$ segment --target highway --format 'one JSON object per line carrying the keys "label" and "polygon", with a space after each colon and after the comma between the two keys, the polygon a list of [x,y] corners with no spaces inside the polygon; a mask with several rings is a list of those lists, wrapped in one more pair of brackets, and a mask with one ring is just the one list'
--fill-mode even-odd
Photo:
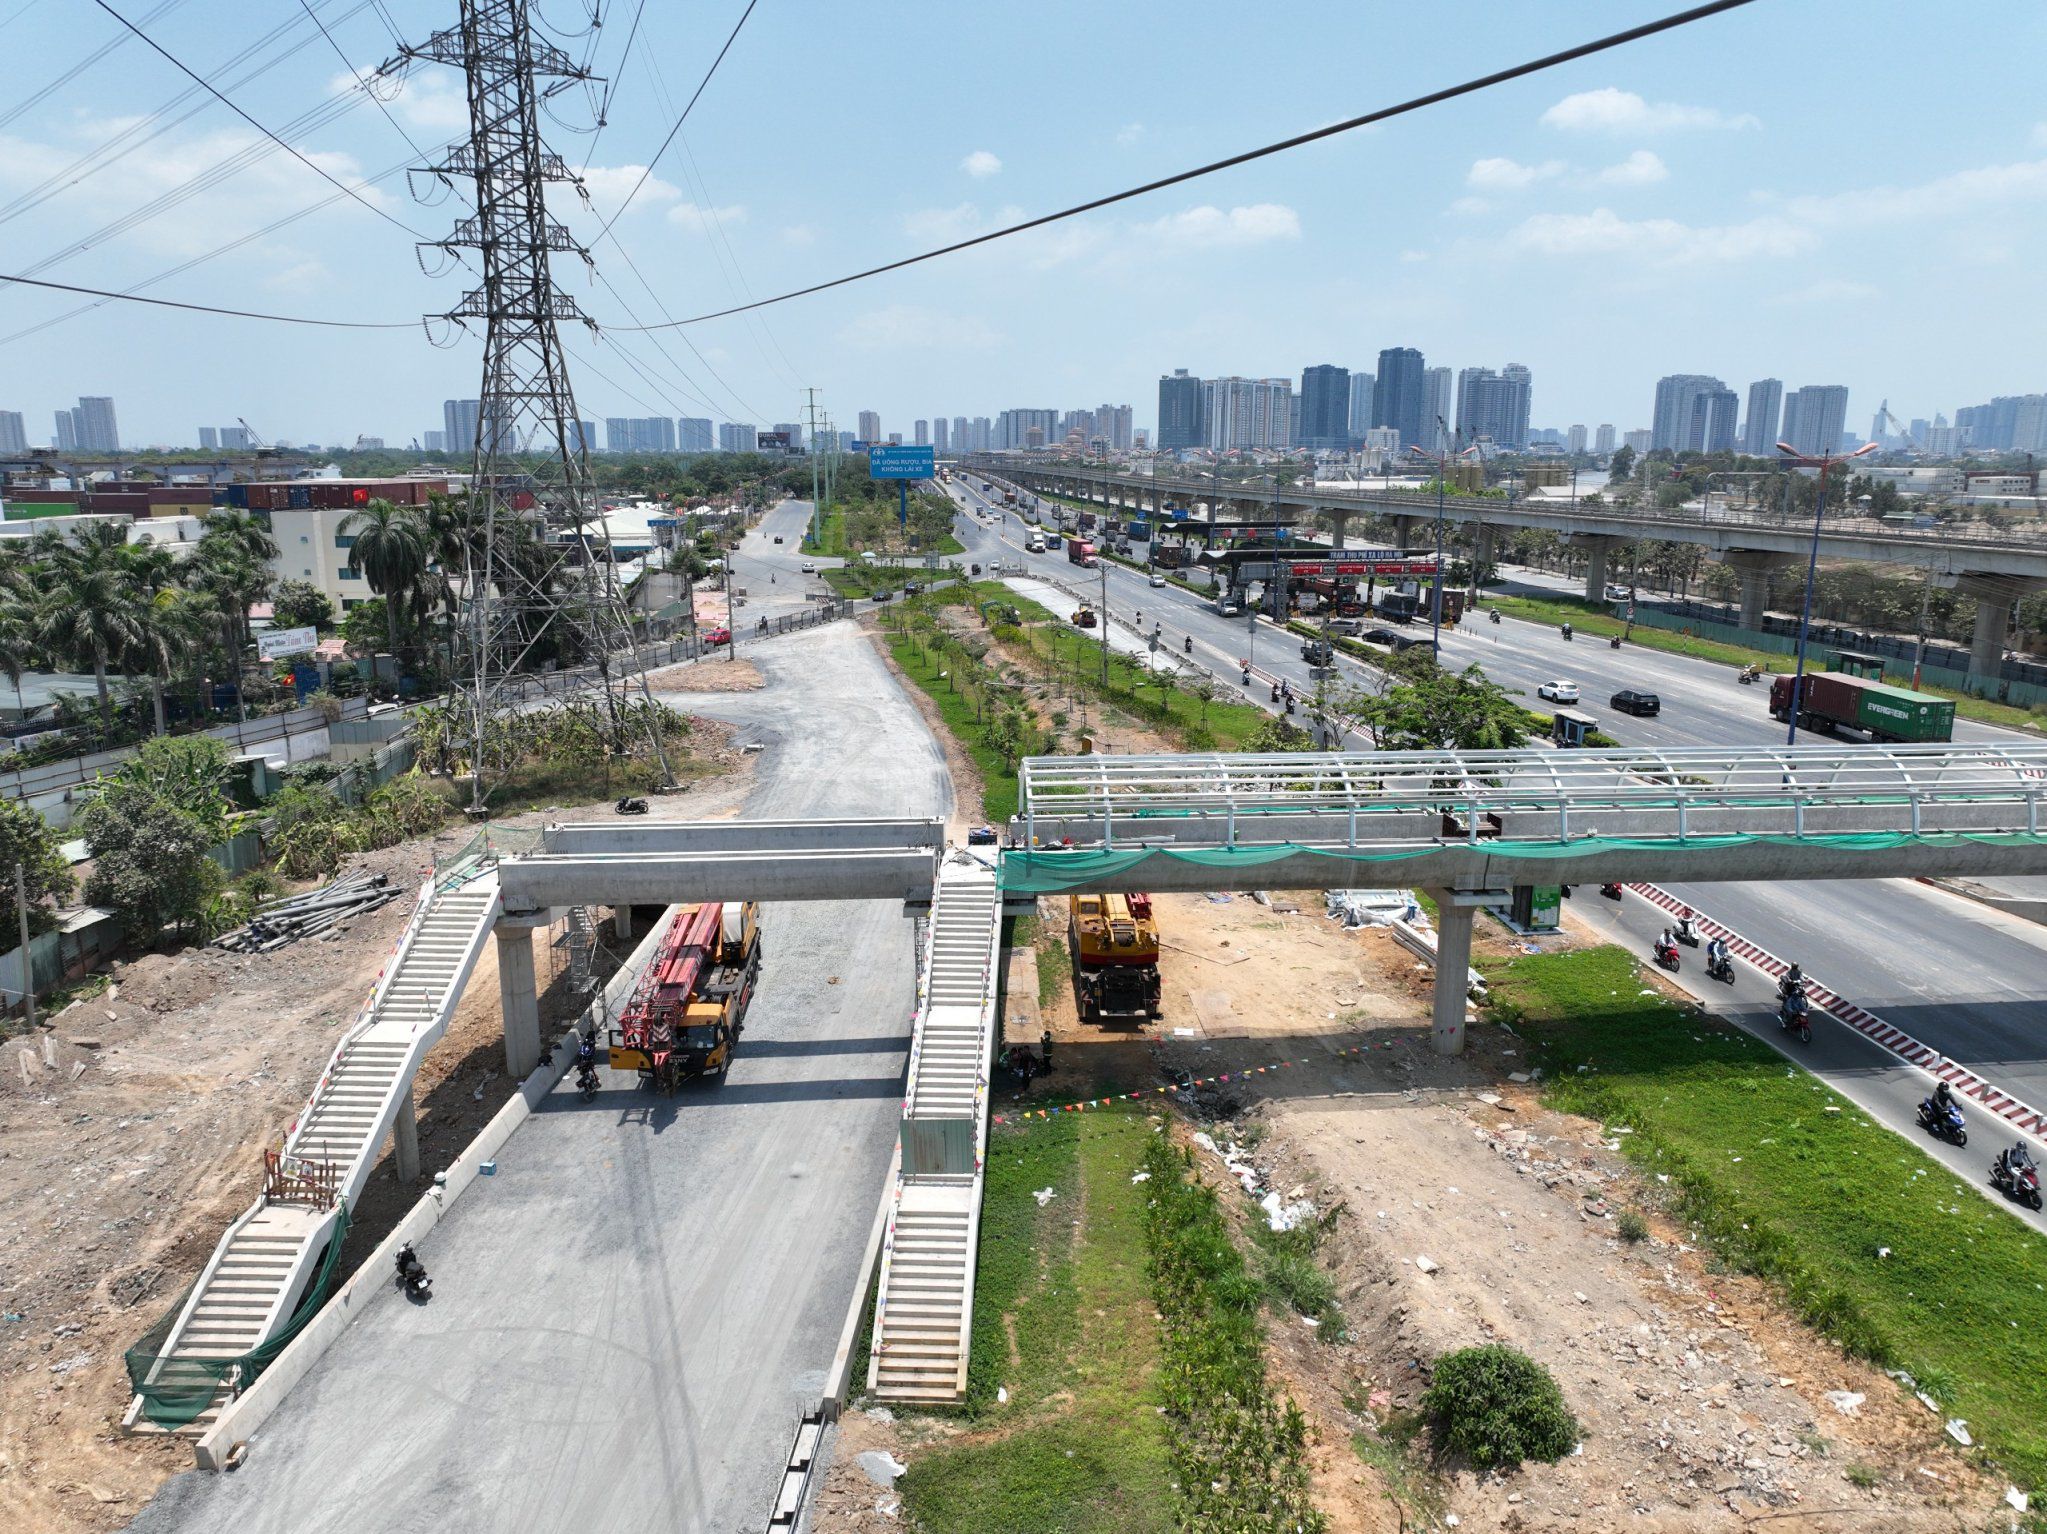
{"label": "highway", "polygon": [[[1674,892],[1893,1024],[2035,1107],[2047,1108],[2047,928],[1914,881],[1874,881],[1673,886]],[[1737,684],[1733,668],[1629,645],[1613,651],[1604,640],[1570,639],[1548,625],[1475,617],[1443,634],[1445,664],[1479,664],[1492,679],[1542,708],[1534,689],[1552,677],[1577,681],[1583,694],[1579,706],[1625,745],[1759,746],[1783,743],[1783,727],[1768,716],[1766,686]],[[1105,561],[1108,604],[1115,616],[1165,628],[1162,649],[1180,654],[1184,636],[1194,638],[1194,658],[1235,685],[1237,659],[1252,651],[1260,672],[1285,677],[1303,694],[1313,687],[1295,637],[1267,623],[1224,619],[1207,602],[1178,587],[1151,588],[1142,573]],[[1930,1080],[1837,1022],[1821,1020],[1811,1050],[1793,1047],[1829,1081],[1914,1135],[1911,1106],[1930,1089]],[[1020,563],[1075,590],[1098,593],[1103,577],[1058,555],[1026,555],[1022,524],[1012,512],[988,526],[978,481],[952,486],[969,511],[957,525],[971,561]],[[1652,719],[1616,713],[1607,701],[1622,686],[1657,691],[1664,711]],[[1998,1142],[1986,1122],[1967,1151],[1947,1151],[1952,1164],[1980,1179]],[[1630,898],[1619,930],[1634,931],[1642,954],[1660,921],[1645,903]],[[1956,741],[1991,744],[2020,737],[1990,726],[1959,721]],[[1700,995],[1724,993],[1694,961],[1681,979]],[[1269,707],[1269,683],[1260,679],[1242,695]],[[1350,680],[1363,680],[1366,667],[1342,657],[1338,667]],[[1764,1037],[1776,1038],[1774,1017],[1762,1016]],[[1575,900],[1579,915],[1607,902]],[[1426,623],[1408,630],[1426,638]]]}
{"label": "highway", "polygon": [[[134,1530],[303,1534],[378,1529],[530,1531],[665,1530],[711,1534],[763,1526],[800,1411],[820,1398],[888,1166],[899,1117],[914,989],[913,925],[898,908],[874,902],[770,906],[764,913],[762,982],[728,1081],[693,1084],[668,1102],[611,1073],[594,1103],[558,1089],[420,1249],[436,1283],[431,1303],[417,1308],[386,1290],[257,1436],[247,1465],[232,1476],[192,1472],[173,1480],[131,1526]],[[836,623],[740,648],[771,680],[765,692],[687,696],[689,709],[733,719],[745,740],[764,742],[744,814],[765,817],[948,814],[950,795],[939,746],[856,627]],[[802,513],[784,505],[748,541],[739,565],[777,560],[770,533]]]}

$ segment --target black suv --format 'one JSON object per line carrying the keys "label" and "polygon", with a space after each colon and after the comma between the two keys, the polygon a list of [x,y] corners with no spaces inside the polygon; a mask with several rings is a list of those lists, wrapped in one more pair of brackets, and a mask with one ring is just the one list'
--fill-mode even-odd
{"label": "black suv", "polygon": [[1610,700],[1610,706],[1615,710],[1637,716],[1654,716],[1660,713],[1660,698],[1654,693],[1627,689],[1614,693]]}

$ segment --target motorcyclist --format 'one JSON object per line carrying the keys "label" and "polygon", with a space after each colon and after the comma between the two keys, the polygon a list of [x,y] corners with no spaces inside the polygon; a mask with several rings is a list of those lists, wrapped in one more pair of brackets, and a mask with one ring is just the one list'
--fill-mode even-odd
{"label": "motorcyclist", "polygon": [[1191,655],[1192,649],[1192,640],[1191,634],[1186,636],[1183,641],[1183,652]]}
{"label": "motorcyclist", "polygon": [[1670,928],[1666,927],[1660,931],[1655,943],[1655,953],[1659,958],[1674,954],[1676,947]]}
{"label": "motorcyclist", "polygon": [[1724,939],[1714,935],[1706,944],[1706,955],[1708,967],[1716,970],[1726,965],[1729,961],[1729,951]]}
{"label": "motorcyclist", "polygon": [[1942,1080],[1937,1084],[1932,1100],[1936,1118],[1945,1119],[1955,1111],[1956,1106],[1952,1092],[1948,1082]]}
{"label": "motorcyclist", "polygon": [[593,1034],[578,1031],[576,1062],[579,1070],[594,1069],[596,1056]]}
{"label": "motorcyclist", "polygon": [[1693,920],[1692,909],[1688,907],[1682,907],[1678,917],[1675,933],[1681,940],[1696,941],[1697,935]]}
{"label": "motorcyclist", "polygon": [[1788,998],[1794,993],[1804,995],[1805,981],[1800,965],[1793,963],[1781,979],[1779,985],[1779,995]]}
{"label": "motorcyclist", "polygon": [[1572,638],[1573,632],[1573,626],[1568,623],[1561,624],[1561,635],[1567,640]]}
{"label": "motorcyclist", "polygon": [[1998,1160],[2000,1168],[2015,1179],[2024,1171],[2033,1167],[2033,1161],[2023,1141],[2018,1141],[2011,1147],[2000,1153]]}
{"label": "motorcyclist", "polygon": [[1621,649],[1622,641],[1621,636],[1615,635],[1610,637],[1610,648],[1616,650]]}
{"label": "motorcyclist", "polygon": [[1498,610],[1488,610],[1489,621],[1494,624],[1498,624],[1502,621]]}

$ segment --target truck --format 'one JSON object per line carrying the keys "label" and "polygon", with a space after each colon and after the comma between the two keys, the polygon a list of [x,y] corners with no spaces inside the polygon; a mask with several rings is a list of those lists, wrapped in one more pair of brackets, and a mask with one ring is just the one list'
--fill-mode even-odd
{"label": "truck", "polygon": [[1004,489],[1002,496],[1002,501],[1005,506],[1014,507],[1017,503],[1017,492],[1013,489]]}
{"label": "truck", "polygon": [[636,1072],[642,1083],[669,1094],[686,1078],[727,1073],[758,981],[761,959],[757,902],[692,903],[679,907],[648,966],[608,1035],[608,1062],[613,1070]]}
{"label": "truck", "polygon": [[1150,895],[1141,893],[1077,894],[1069,897],[1069,935],[1080,1020],[1088,1023],[1139,1022],[1160,1016],[1161,1009],[1161,981],[1158,963],[1159,938]]}
{"label": "truck", "polygon": [[[1952,740],[1955,712],[1954,701],[1883,683],[1873,679],[1832,672],[1807,672],[1799,695],[1799,726],[1829,734],[1844,729],[1861,731],[1873,742],[1943,743]],[[1781,722],[1789,718],[1794,677],[1783,674],[1772,679],[1768,711]]]}
{"label": "truck", "polygon": [[1079,538],[1073,538],[1066,541],[1066,550],[1069,561],[1080,566],[1092,568],[1098,564],[1097,552],[1093,544]]}
{"label": "truck", "polygon": [[1301,658],[1312,667],[1327,667],[1333,664],[1333,647],[1330,641],[1317,639],[1303,641],[1300,650]]}

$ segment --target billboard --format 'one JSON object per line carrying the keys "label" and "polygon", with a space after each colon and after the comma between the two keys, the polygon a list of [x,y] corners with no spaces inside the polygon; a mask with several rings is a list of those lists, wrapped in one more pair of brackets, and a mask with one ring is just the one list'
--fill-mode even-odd
{"label": "billboard", "polygon": [[790,434],[784,431],[757,431],[757,450],[765,452],[769,451],[784,452],[791,450]]}
{"label": "billboard", "polygon": [[868,449],[869,473],[871,478],[911,479],[933,478],[936,471],[934,447],[929,446],[875,444]]}
{"label": "billboard", "polygon": [[1288,579],[1342,577],[1385,577],[1432,576],[1436,569],[1433,556],[1413,556],[1397,551],[1347,551],[1339,558],[1316,560],[1289,559],[1279,562]]}
{"label": "billboard", "polygon": [[267,631],[257,636],[259,659],[268,660],[309,653],[314,650],[318,642],[317,632],[312,626]]}

